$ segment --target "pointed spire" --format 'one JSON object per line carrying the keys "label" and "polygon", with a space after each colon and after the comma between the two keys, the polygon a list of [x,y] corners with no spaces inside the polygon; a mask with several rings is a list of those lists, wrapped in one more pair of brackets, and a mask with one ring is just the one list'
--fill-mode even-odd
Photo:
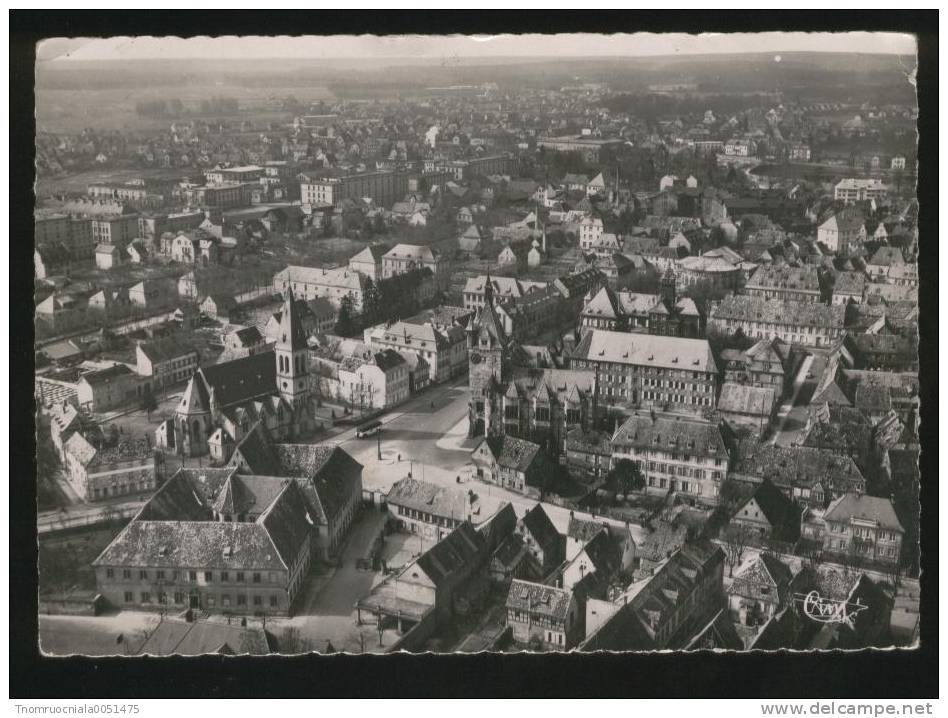
{"label": "pointed spire", "polygon": [[284,305],[280,319],[280,332],[278,345],[294,351],[307,348],[306,335],[299,309],[299,302],[295,300],[293,290],[288,287],[286,291]]}
{"label": "pointed spire", "polygon": [[489,305],[493,305],[493,289],[491,277],[488,268],[486,276],[484,290],[484,294],[485,306]]}

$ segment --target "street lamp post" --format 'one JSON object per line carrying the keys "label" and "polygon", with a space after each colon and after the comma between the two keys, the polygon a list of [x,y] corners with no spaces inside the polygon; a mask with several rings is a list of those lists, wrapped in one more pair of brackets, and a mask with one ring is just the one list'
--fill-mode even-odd
{"label": "street lamp post", "polygon": [[383,635],[382,614],[380,604],[377,608],[377,628],[379,640],[379,647],[383,647]]}
{"label": "street lamp post", "polygon": [[377,450],[378,460],[380,461],[382,460],[381,443],[380,439],[382,430],[380,427],[377,433]]}

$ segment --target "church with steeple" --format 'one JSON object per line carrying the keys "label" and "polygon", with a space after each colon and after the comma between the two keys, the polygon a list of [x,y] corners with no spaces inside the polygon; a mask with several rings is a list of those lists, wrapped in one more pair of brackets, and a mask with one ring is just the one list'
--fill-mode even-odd
{"label": "church with steeple", "polygon": [[596,379],[593,372],[561,369],[531,369],[529,359],[522,348],[506,331],[495,304],[495,286],[488,272],[484,288],[484,303],[478,310],[466,329],[469,366],[469,436],[474,437],[510,435],[542,444],[552,455],[562,451],[566,433],[576,427],[590,428],[594,422]]}
{"label": "church with steeple", "polygon": [[315,402],[310,390],[307,340],[300,309],[300,301],[294,298],[291,290],[287,290],[272,351],[265,351],[231,361],[200,368],[189,381],[176,408],[174,417],[163,422],[156,431],[156,445],[185,457],[209,456],[211,463],[226,463],[238,442],[260,421],[273,441],[294,441],[315,431]]}

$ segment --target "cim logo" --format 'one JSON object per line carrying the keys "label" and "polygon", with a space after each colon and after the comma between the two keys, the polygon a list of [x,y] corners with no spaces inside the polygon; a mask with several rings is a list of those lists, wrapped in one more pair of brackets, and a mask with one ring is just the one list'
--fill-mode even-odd
{"label": "cim logo", "polygon": [[842,600],[836,600],[823,597],[816,591],[812,591],[807,594],[795,594],[795,598],[802,602],[803,613],[812,620],[821,623],[843,623],[853,629],[853,621],[856,615],[867,608],[858,598],[855,604]]}

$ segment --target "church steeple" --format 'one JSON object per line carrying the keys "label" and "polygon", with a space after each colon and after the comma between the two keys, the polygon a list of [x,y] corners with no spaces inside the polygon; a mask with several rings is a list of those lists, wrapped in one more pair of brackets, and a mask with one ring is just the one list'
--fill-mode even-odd
{"label": "church steeple", "polygon": [[485,306],[489,305],[493,306],[493,287],[491,278],[488,270],[486,276],[484,290],[484,294]]}
{"label": "church steeple", "polygon": [[308,351],[305,331],[298,301],[294,299],[292,289],[288,288],[280,316],[278,334],[275,349],[277,389],[283,398],[293,406],[298,407],[305,403],[309,396],[307,358]]}

